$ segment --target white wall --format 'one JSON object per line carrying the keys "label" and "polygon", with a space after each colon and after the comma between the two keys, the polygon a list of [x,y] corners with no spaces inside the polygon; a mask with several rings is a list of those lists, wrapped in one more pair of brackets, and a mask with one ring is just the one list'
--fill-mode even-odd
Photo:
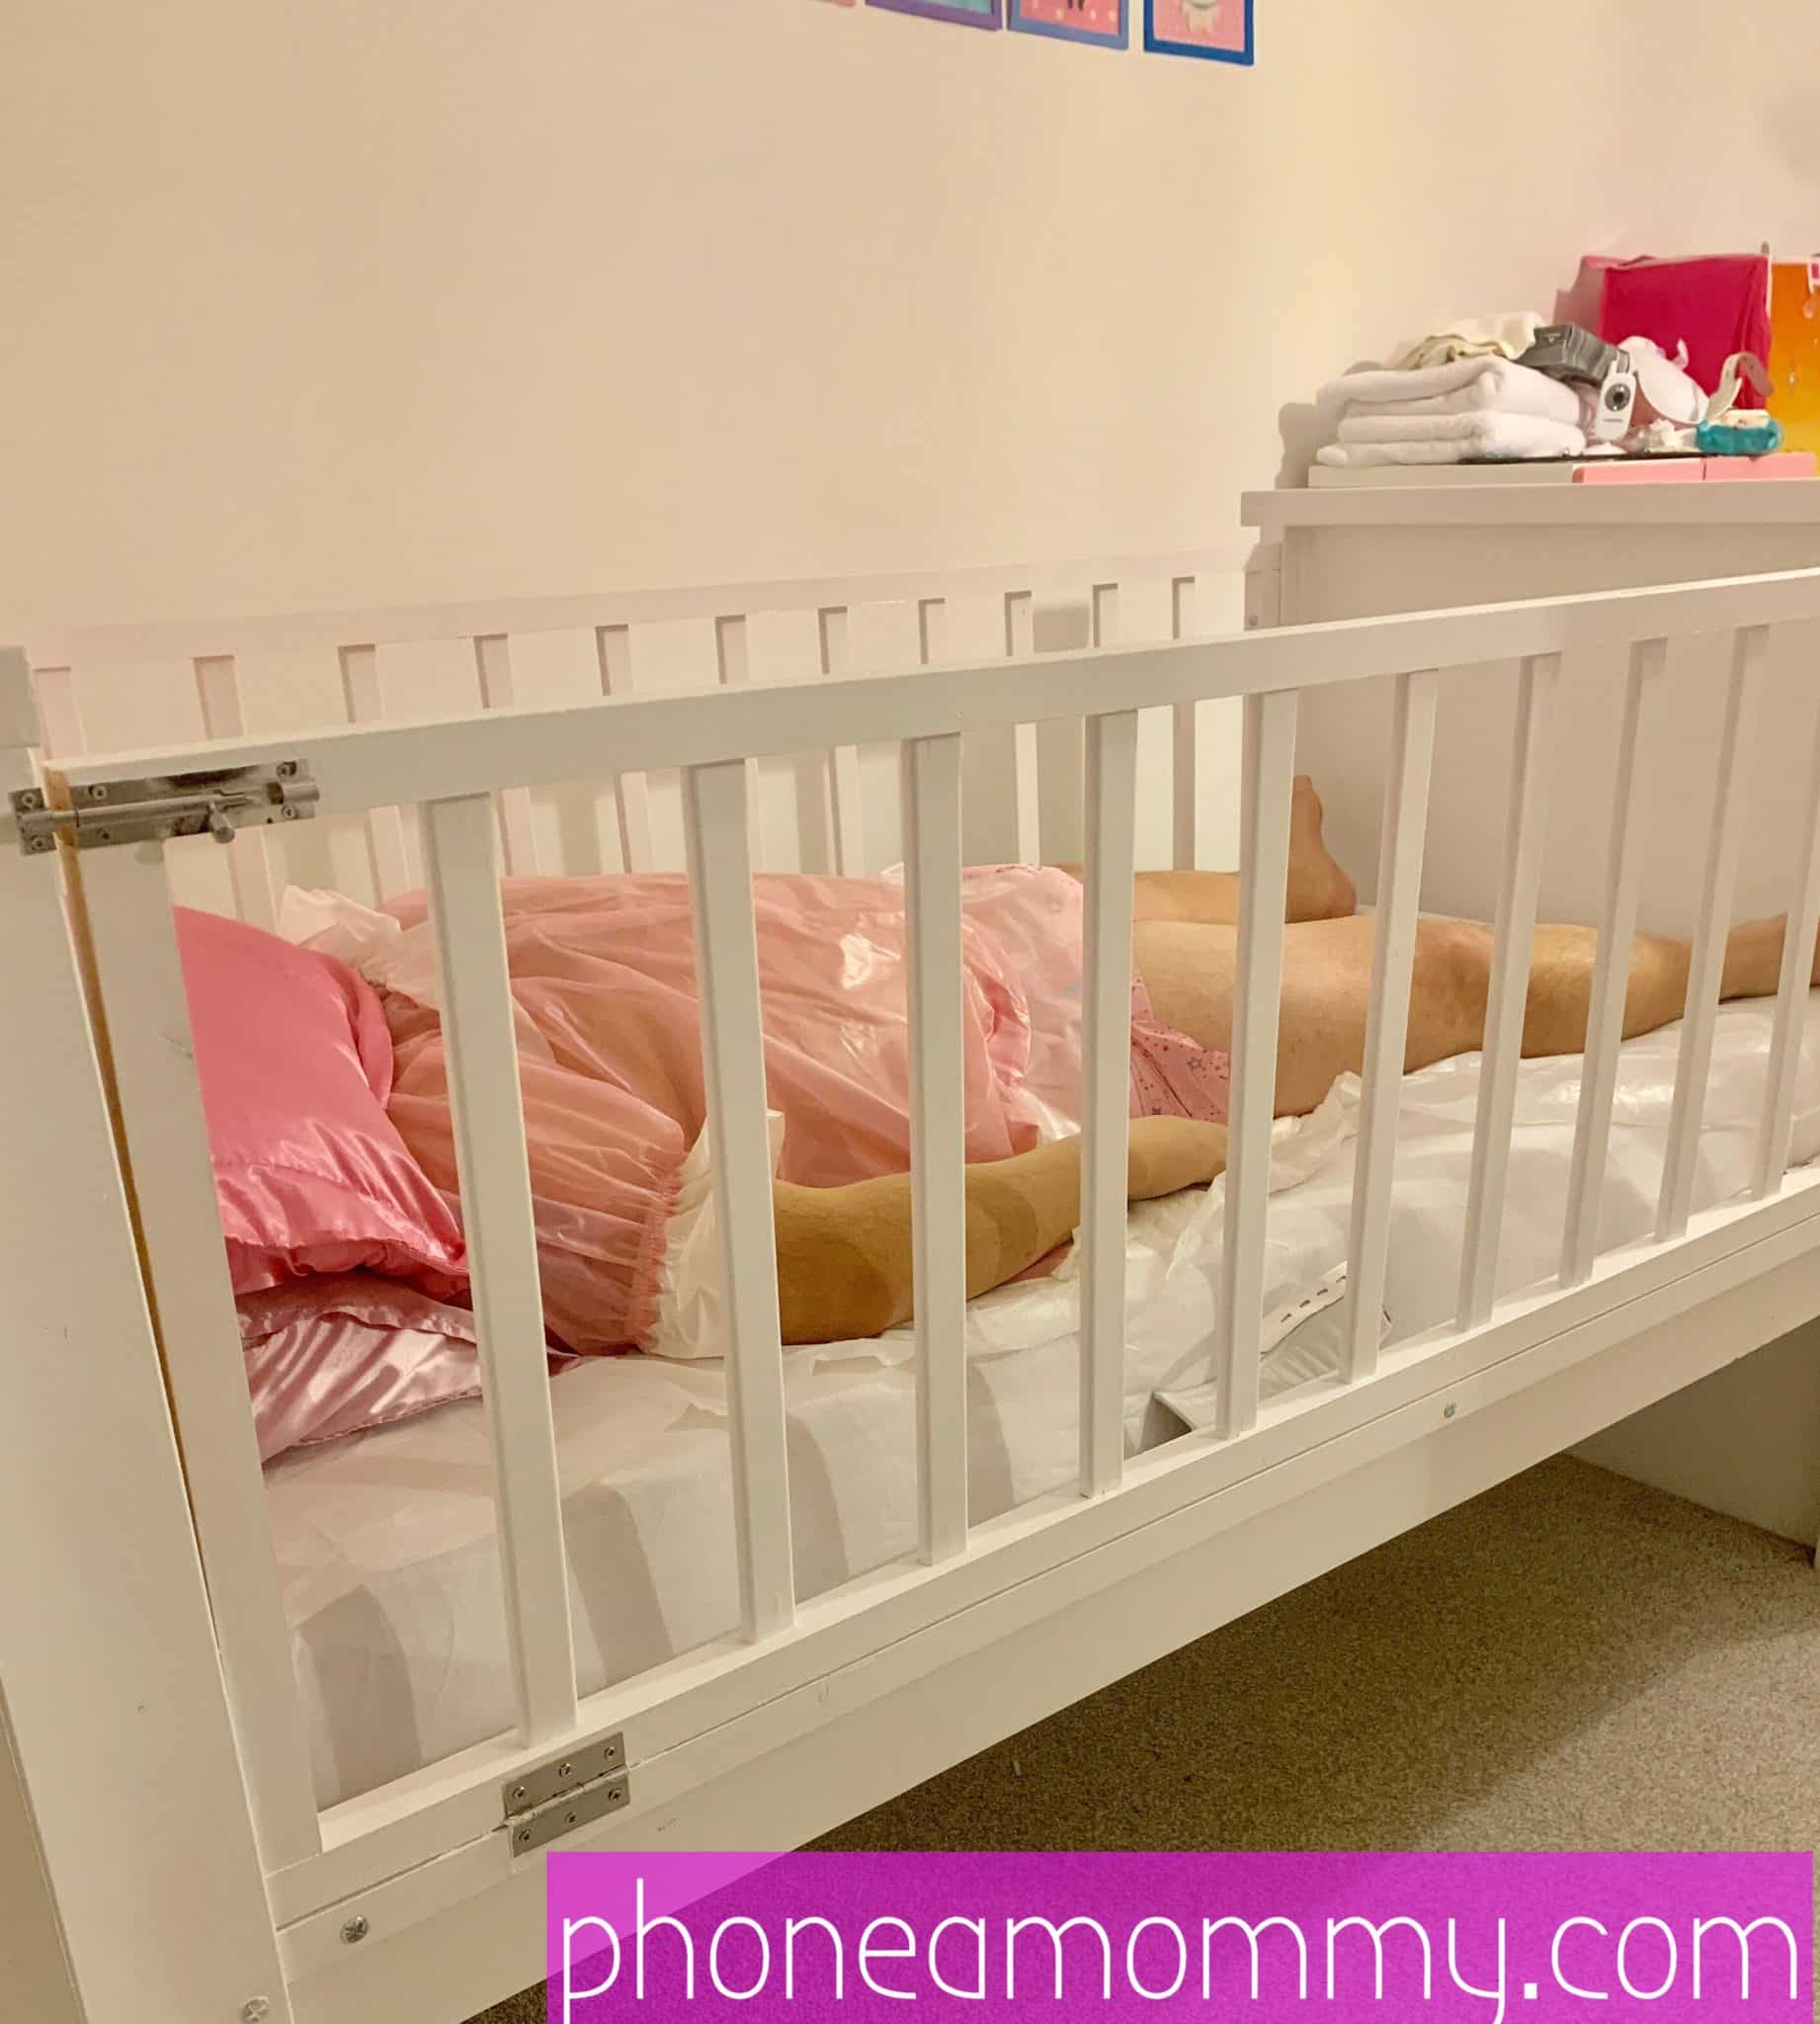
{"label": "white wall", "polygon": [[1713,19],[1705,0],[1607,1],[1562,17],[1440,0],[1261,0],[1258,71],[1097,50],[798,0],[323,0],[290,9],[246,0],[15,0],[0,27],[0,633],[32,625],[1186,548],[1228,535],[1237,491],[1275,472],[1279,409],[1351,361],[1463,309],[1546,302],[1583,248],[1819,240],[1820,130],[1808,87],[1820,66],[1820,14],[1809,0],[1764,0],[1747,63],[1700,64]]}

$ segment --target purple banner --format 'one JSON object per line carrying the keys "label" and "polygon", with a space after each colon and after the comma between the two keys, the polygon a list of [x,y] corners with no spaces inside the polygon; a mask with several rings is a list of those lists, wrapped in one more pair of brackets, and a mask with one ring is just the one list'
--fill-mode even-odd
{"label": "purple banner", "polygon": [[1295,2019],[1555,2024],[1555,2020],[1811,2020],[1812,1857],[1786,1854],[554,1854],[547,1865],[550,2024],[608,2024],[614,2019],[901,2020],[915,2014],[1124,2021],[1187,2014],[1267,2024]]}

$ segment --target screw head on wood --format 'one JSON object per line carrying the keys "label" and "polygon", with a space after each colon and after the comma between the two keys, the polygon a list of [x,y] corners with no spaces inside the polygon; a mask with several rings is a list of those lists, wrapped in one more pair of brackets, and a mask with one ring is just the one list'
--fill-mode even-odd
{"label": "screw head on wood", "polygon": [[271,2013],[271,2004],[263,1995],[248,2000],[242,2007],[239,2013],[240,2024],[265,2024]]}
{"label": "screw head on wood", "polygon": [[1457,1409],[1455,1404],[1449,1403],[1444,1407],[1444,1418],[1450,1419],[1454,1417]]}
{"label": "screw head on wood", "polygon": [[371,1928],[368,1919],[363,1915],[358,1914],[345,1922],[341,1929],[340,1936],[344,1944],[355,1944],[367,1938]]}

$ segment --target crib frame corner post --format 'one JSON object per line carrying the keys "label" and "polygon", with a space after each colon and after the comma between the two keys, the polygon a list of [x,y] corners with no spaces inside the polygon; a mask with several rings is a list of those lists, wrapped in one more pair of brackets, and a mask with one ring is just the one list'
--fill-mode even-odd
{"label": "crib frame corner post", "polygon": [[[76,2016],[234,2017],[258,1998],[269,2024],[290,2024],[289,2004],[164,1385],[79,949],[64,911],[63,851],[27,856],[0,815],[0,914],[15,974],[31,982],[11,999],[8,1048],[0,1064],[0,1138],[8,1148],[0,1221],[0,1283],[8,1289],[9,1404],[19,1431],[0,1476],[0,1536],[23,1544],[0,1575],[0,1780],[16,1776]],[[41,786],[35,751],[39,730],[24,654],[0,648],[0,797]],[[207,1907],[208,1945],[194,1944],[197,1905]]]}

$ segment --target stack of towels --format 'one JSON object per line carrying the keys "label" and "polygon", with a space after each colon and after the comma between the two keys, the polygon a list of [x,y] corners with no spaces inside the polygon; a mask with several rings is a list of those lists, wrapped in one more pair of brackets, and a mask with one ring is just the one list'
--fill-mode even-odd
{"label": "stack of towels", "polygon": [[1365,371],[1350,375],[1322,389],[1321,404],[1339,411],[1337,442],[1317,452],[1321,464],[1346,467],[1391,464],[1448,464],[1467,462],[1548,459],[1578,456],[1586,452],[1581,394],[1574,388],[1500,355],[1470,357],[1426,369]]}

